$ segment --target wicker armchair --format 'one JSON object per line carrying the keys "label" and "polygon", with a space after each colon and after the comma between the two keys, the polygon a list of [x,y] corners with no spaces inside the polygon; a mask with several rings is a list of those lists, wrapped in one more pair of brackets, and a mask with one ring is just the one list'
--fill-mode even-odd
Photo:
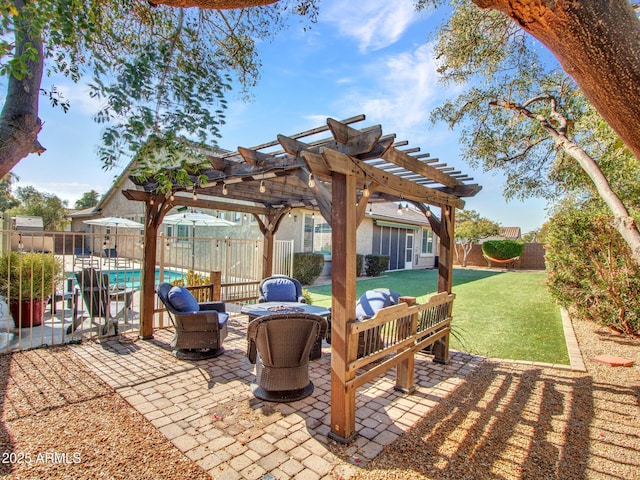
{"label": "wicker armchair", "polygon": [[221,355],[224,351],[222,344],[228,333],[227,325],[228,315],[225,311],[225,306],[223,302],[198,303],[188,290],[183,287],[175,287],[167,283],[161,283],[157,290],[158,297],[166,307],[175,329],[175,334],[171,343],[174,355],[178,358],[186,360],[196,360],[210,358]]}
{"label": "wicker armchair", "polygon": [[299,400],[308,396],[313,392],[314,386],[309,377],[308,371],[310,350],[326,329],[326,320],[318,315],[306,314],[274,314],[256,318],[249,323],[247,333],[248,343],[247,356],[251,363],[256,364],[256,382],[252,384],[252,390],[255,396],[263,400],[275,402],[289,402]]}
{"label": "wicker armchair", "polygon": [[277,301],[307,303],[302,291],[303,289],[301,284],[297,279],[283,275],[275,275],[264,279],[260,282],[259,289],[260,294],[257,302],[272,302]]}

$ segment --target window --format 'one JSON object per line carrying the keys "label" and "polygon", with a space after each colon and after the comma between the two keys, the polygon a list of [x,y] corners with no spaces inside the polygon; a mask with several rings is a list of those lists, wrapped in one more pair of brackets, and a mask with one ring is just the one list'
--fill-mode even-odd
{"label": "window", "polygon": [[320,253],[326,255],[331,255],[331,226],[319,215],[304,215],[304,226],[303,249],[306,252]]}
{"label": "window", "polygon": [[422,229],[421,254],[425,255],[432,254],[434,249],[434,238],[433,231],[429,229]]}
{"label": "window", "polygon": [[184,243],[189,241],[189,229],[192,227],[189,225],[182,225],[178,224],[177,226],[176,224],[176,236],[179,244],[180,243]]}

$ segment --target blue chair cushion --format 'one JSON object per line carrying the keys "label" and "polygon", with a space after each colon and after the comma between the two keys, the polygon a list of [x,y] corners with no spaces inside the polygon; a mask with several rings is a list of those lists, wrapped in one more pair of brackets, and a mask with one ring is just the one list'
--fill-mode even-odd
{"label": "blue chair cushion", "polygon": [[297,293],[295,284],[286,278],[273,278],[263,284],[262,288],[262,292],[267,302],[274,301],[294,302],[298,301]]}
{"label": "blue chair cushion", "polygon": [[229,316],[228,313],[224,312],[218,312],[218,324],[221,329],[227,324]]}
{"label": "blue chair cushion", "polygon": [[199,312],[199,306],[197,301],[187,289],[181,286],[174,286],[169,291],[167,297],[172,306],[176,311],[184,313],[187,312]]}
{"label": "blue chair cushion", "polygon": [[399,299],[399,294],[389,289],[376,289],[367,291],[361,296],[356,305],[356,319],[361,320],[373,317],[378,310],[398,303]]}

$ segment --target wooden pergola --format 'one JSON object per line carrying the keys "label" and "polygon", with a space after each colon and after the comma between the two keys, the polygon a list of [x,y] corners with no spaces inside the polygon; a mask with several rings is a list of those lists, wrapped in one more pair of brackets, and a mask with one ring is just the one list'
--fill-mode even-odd
{"label": "wooden pergola", "polygon": [[[455,209],[465,206],[462,198],[474,196],[481,188],[467,176],[417,148],[406,148],[409,142],[396,140],[394,134],[384,134],[380,125],[356,129],[352,125],[365,119],[363,115],[340,121],[328,119],[326,125],[290,136],[278,135],[277,140],[250,148],[242,148],[230,153],[205,152],[210,159],[210,167],[200,172],[208,180],[198,185],[194,175],[194,187],[176,186],[171,194],[157,194],[155,183],[133,181],[143,189],[122,191],[128,199],[145,202],[145,231],[141,301],[141,337],[150,339],[153,335],[154,289],[157,239],[158,230],[166,213],[177,206],[183,206],[236,211],[254,215],[264,236],[263,277],[271,276],[275,234],[283,218],[293,207],[316,208],[332,228],[331,437],[347,442],[355,434],[355,389],[348,386],[355,373],[348,366],[356,357],[358,334],[350,335],[349,325],[355,321],[356,289],[356,230],[365,216],[368,202],[409,202],[422,211],[439,239],[438,292],[451,292]],[[430,211],[433,206],[440,210],[439,219]],[[441,352],[439,359],[447,362],[447,352]]]}

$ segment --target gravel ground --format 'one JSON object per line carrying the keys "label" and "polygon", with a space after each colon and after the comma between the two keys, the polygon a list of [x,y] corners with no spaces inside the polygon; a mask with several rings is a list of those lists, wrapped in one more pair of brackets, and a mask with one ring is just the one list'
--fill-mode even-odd
{"label": "gravel ground", "polygon": [[[389,446],[374,460],[356,473],[354,479],[640,479],[640,340],[624,338],[589,323],[579,322],[573,324],[589,372],[579,373],[506,362],[485,362],[449,397],[432,410],[416,427]],[[206,479],[211,478],[181,453],[126,402],[84,367],[69,348],[59,347],[0,356],[0,401],[2,405],[2,424],[0,428],[0,478],[49,478]],[[602,354],[620,355],[635,361],[634,367],[610,367],[591,361],[593,357]],[[82,476],[78,478],[78,462],[82,465]]]}
{"label": "gravel ground", "polygon": [[[592,323],[574,322],[574,327],[588,373],[579,373],[500,362],[485,362],[452,395],[442,402],[409,432],[390,445],[363,470],[352,478],[360,480],[381,479],[589,479],[640,479],[640,339],[624,338]],[[594,357],[603,354],[621,356],[636,361],[633,367],[611,367],[592,361]]]}
{"label": "gravel ground", "polygon": [[56,347],[0,356],[0,401],[2,405],[2,423],[0,430],[0,478],[25,479],[211,479],[208,475],[186,457],[112,389],[87,370],[71,350],[65,347]]}

